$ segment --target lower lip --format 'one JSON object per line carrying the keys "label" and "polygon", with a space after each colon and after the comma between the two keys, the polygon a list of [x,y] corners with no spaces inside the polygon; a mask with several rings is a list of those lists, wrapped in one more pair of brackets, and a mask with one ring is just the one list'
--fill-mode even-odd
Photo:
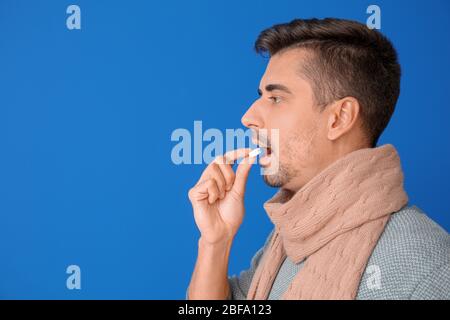
{"label": "lower lip", "polygon": [[259,165],[263,167],[266,167],[270,165],[273,157],[273,153],[272,153],[269,155],[268,156],[266,152],[263,156],[260,156],[259,161]]}

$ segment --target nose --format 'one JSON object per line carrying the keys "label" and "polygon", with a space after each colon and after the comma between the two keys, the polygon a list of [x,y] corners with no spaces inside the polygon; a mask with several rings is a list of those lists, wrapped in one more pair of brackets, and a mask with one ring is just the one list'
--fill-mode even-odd
{"label": "nose", "polygon": [[255,101],[249,108],[243,116],[242,115],[241,121],[244,126],[250,129],[258,129],[263,128],[264,124],[263,120],[261,116],[258,111],[257,105],[257,101]]}

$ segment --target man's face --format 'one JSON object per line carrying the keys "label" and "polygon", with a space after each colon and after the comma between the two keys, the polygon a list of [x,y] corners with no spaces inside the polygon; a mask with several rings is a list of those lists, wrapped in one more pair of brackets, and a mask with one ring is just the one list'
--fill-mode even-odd
{"label": "man's face", "polygon": [[[247,127],[253,129],[253,142],[261,147],[267,147],[265,156],[260,156],[260,165],[264,168],[270,168],[276,161],[279,169],[272,174],[265,174],[264,179],[269,185],[295,191],[299,189],[320,171],[327,159],[326,154],[328,142],[326,138],[326,111],[321,112],[314,102],[314,97],[312,88],[308,81],[302,78],[300,71],[302,63],[307,63],[307,52],[301,49],[293,49],[274,55],[270,60],[259,86],[260,98],[255,101],[242,118],[243,124]],[[279,129],[279,139],[271,140],[273,129]]]}

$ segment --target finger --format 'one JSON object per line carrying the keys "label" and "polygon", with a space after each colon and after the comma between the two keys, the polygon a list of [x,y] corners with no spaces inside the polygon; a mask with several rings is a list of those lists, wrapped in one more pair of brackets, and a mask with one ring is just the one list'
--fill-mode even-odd
{"label": "finger", "polygon": [[247,148],[239,148],[241,149],[232,150],[226,153],[225,153],[223,157],[226,164],[234,164],[235,161],[241,158],[243,158],[247,156],[251,151],[253,149]]}
{"label": "finger", "polygon": [[219,196],[219,191],[216,183],[214,179],[208,179],[201,182],[192,188],[189,192],[189,198],[191,202],[194,207],[201,203],[203,200],[207,200],[210,203],[214,202]]}
{"label": "finger", "polygon": [[235,177],[235,173],[232,168],[231,165],[223,163],[225,162],[221,160],[220,159],[217,163],[218,168],[220,169],[223,176],[225,180],[226,184],[226,191],[229,191],[231,188],[234,182]]}
{"label": "finger", "polygon": [[205,183],[206,185],[207,190],[208,194],[208,200],[209,204],[212,204],[219,198],[220,194],[216,181],[214,179],[210,179]]}
{"label": "finger", "polygon": [[230,165],[222,164],[218,166],[219,167],[225,179],[226,183],[226,191],[229,191],[232,187],[234,183],[235,177],[235,173]]}
{"label": "finger", "polygon": [[190,201],[194,204],[200,201],[204,200],[208,198],[208,194],[206,184],[205,186],[205,181],[200,181],[202,182],[199,182],[193,187],[189,190],[188,195]]}
{"label": "finger", "polygon": [[211,178],[213,178],[215,181],[219,190],[220,198],[224,198],[226,190],[226,184],[227,186],[226,180],[223,174],[222,175],[222,171],[216,163],[212,163],[209,174]]}
{"label": "finger", "polygon": [[244,159],[238,166],[237,170],[236,171],[235,181],[233,186],[233,190],[239,195],[243,197],[245,193],[245,189],[249,174],[250,170],[252,166],[255,162],[256,161],[256,157],[249,157]]}

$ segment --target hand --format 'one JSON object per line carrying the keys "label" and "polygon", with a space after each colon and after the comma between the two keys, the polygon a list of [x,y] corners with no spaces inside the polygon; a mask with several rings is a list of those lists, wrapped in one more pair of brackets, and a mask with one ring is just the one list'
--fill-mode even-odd
{"label": "hand", "polygon": [[[255,161],[255,157],[247,157],[252,149],[237,149],[217,158],[205,169],[196,185],[189,192],[189,196],[193,209],[195,221],[201,233],[202,240],[209,244],[214,244],[233,239],[243,220],[245,211],[244,204],[244,198],[245,188],[251,166]],[[246,157],[238,166],[235,173],[232,168],[232,163],[238,159]]]}

